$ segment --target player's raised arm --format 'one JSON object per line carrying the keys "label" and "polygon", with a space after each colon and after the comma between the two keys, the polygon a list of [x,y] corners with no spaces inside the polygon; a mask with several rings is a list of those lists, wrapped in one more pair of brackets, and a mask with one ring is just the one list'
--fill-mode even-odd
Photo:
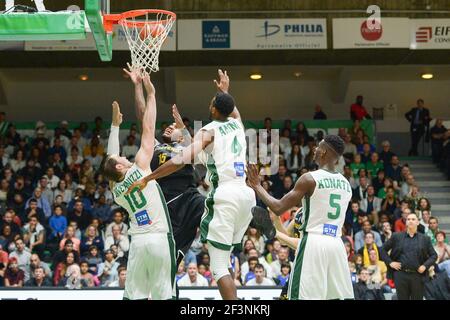
{"label": "player's raised arm", "polygon": [[[222,71],[220,68],[218,71],[219,80],[218,81],[215,79],[213,80],[219,92],[228,93],[230,85],[230,79],[227,73],[227,71]],[[230,115],[230,117],[240,120],[241,120],[241,116],[237,107],[238,106],[235,106],[233,111]]]}
{"label": "player's raised arm", "polygon": [[183,168],[185,164],[192,163],[193,161],[203,149],[205,149],[213,140],[213,135],[211,132],[204,130],[200,130],[194,137],[193,143],[182,150],[181,154],[178,155],[165,163],[149,175],[140,180],[135,182],[129,187],[128,192],[129,193],[136,188],[139,188],[140,190],[144,189],[148,182],[152,180],[156,180],[162,178],[171,174]]}
{"label": "player's raised arm", "polygon": [[141,72],[138,68],[134,68],[127,62],[128,69],[124,68],[123,70],[130,78],[134,85],[135,89],[135,106],[136,116],[141,126],[146,106],[143,89],[142,82],[142,77]]}
{"label": "player's raised arm", "polygon": [[139,150],[136,155],[135,160],[136,164],[142,169],[146,169],[148,168],[154,152],[156,119],[157,110],[156,109],[156,103],[155,88],[151,82],[149,74],[145,73],[143,77],[143,82],[147,93],[146,106],[145,111],[143,115],[142,122],[142,132],[141,145]]}
{"label": "player's raised arm", "polygon": [[117,101],[114,101],[112,105],[112,122],[109,137],[108,139],[107,152],[108,155],[119,155],[120,153],[120,147],[119,136],[120,126],[122,122],[123,118],[123,116],[120,111],[120,107]]}
{"label": "player's raised arm", "polygon": [[185,147],[190,145],[192,141],[192,140],[191,136],[189,132],[186,128],[181,116],[175,103],[172,107],[172,113],[175,123],[175,128],[180,129],[180,130],[182,134],[183,138],[181,145]]}
{"label": "player's raised arm", "polygon": [[280,215],[289,209],[295,206],[298,206],[301,200],[305,195],[310,196],[315,188],[315,182],[309,173],[302,175],[295,184],[294,189],[289,192],[280,200],[276,199],[268,194],[266,190],[262,187],[260,183],[258,170],[256,164],[249,164],[247,169],[248,185],[255,190],[257,195],[276,215]]}

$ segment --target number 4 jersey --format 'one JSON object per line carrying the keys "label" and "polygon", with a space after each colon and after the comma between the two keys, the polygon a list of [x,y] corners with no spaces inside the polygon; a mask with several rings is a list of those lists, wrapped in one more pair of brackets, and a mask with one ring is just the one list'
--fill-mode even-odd
{"label": "number 4 jersey", "polygon": [[126,193],[129,187],[134,182],[141,179],[150,173],[150,169],[148,172],[141,169],[135,164],[127,171],[124,180],[114,184],[113,189],[114,198],[116,203],[128,211],[130,219],[130,225],[129,234],[132,235],[146,233],[150,232],[155,233],[170,233],[171,228],[165,199],[157,182],[152,179],[143,190],[136,189],[127,195]]}
{"label": "number 4 jersey", "polygon": [[329,172],[320,168],[319,170],[310,172],[316,183],[315,189],[313,193],[310,197],[304,197],[303,201],[304,215],[304,223],[301,229],[309,233],[319,234],[334,237],[341,237],[341,230],[345,220],[346,211],[352,196],[352,190],[350,184],[342,174]]}

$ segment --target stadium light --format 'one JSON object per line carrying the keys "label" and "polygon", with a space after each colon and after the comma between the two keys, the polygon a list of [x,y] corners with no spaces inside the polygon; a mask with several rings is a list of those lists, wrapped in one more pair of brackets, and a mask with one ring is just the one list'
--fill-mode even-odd
{"label": "stadium light", "polygon": [[254,80],[258,80],[262,79],[263,76],[261,75],[263,74],[255,73],[250,75],[250,79]]}
{"label": "stadium light", "polygon": [[431,73],[425,73],[421,75],[422,79],[428,80],[433,78],[435,76]]}

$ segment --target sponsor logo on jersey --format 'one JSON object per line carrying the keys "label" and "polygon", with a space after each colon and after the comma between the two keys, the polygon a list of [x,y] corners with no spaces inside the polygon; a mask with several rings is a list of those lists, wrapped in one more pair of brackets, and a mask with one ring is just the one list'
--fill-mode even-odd
{"label": "sponsor logo on jersey", "polygon": [[337,225],[325,224],[324,223],[323,230],[323,234],[326,235],[334,237],[336,237],[337,233],[337,229],[338,229]]}
{"label": "sponsor logo on jersey", "polygon": [[239,177],[245,176],[244,175],[244,163],[242,162],[234,162],[234,167],[236,172],[236,176]]}
{"label": "sponsor logo on jersey", "polygon": [[139,226],[151,225],[152,223],[152,221],[148,214],[147,210],[143,210],[134,214],[138,225]]}

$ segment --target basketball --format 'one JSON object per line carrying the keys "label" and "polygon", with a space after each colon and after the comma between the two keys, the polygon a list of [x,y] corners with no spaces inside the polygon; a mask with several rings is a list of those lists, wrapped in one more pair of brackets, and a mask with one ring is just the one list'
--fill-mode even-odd
{"label": "basketball", "polygon": [[139,32],[139,36],[142,41],[144,41],[150,37],[153,38],[160,37],[158,36],[162,35],[165,30],[165,29],[162,25],[158,23],[159,24],[148,24],[141,28]]}

